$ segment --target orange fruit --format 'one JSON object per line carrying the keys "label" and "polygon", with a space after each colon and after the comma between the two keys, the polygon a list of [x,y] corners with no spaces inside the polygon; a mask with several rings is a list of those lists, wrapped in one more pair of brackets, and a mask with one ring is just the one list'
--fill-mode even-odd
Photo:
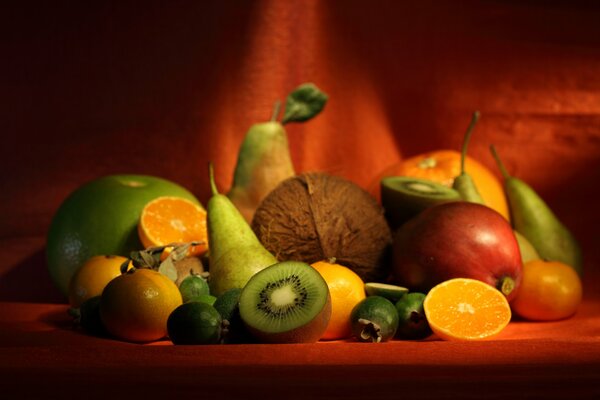
{"label": "orange fruit", "polygon": [[151,201],[143,208],[138,226],[139,239],[146,248],[166,245],[172,243],[185,243],[194,241],[203,242],[200,246],[193,246],[190,250],[189,255],[200,255],[208,249],[207,240],[206,212],[201,206],[185,198],[162,196]]}
{"label": "orange fruit", "polygon": [[350,317],[353,307],[364,299],[366,295],[363,281],[357,274],[347,267],[337,264],[333,260],[317,262],[311,265],[321,274],[328,286],[331,298],[331,304],[332,308],[331,315],[327,328],[321,339],[329,340],[346,338],[352,335],[351,328]]}
{"label": "orange fruit", "polygon": [[110,175],[96,179],[81,186],[72,192],[60,206],[53,217],[47,236],[46,248],[47,264],[50,275],[55,284],[63,294],[67,295],[69,283],[76,270],[89,258],[96,255],[112,254],[128,257],[132,251],[140,250],[141,244],[136,231],[142,209],[146,203],[160,196],[174,196],[187,198],[200,204],[193,194],[183,187],[171,181],[152,176],[140,175]]}
{"label": "orange fruit", "polygon": [[142,268],[132,268],[126,273],[110,281],[103,291],[100,302],[100,313],[102,321],[107,331],[116,338],[133,342],[149,342],[164,338],[167,334],[167,321],[169,316],[182,302],[182,297],[175,283],[164,275],[154,270]]}
{"label": "orange fruit", "polygon": [[478,340],[491,338],[500,333],[508,324],[511,318],[511,310],[508,302],[503,294],[492,286],[478,280],[463,278],[455,278],[441,283],[431,289],[424,300],[423,307],[429,324],[433,332],[439,337],[446,340]]}
{"label": "orange fruit", "polygon": [[523,264],[521,285],[517,294],[511,305],[515,313],[524,318],[531,320],[547,321],[568,318],[574,314],[582,300],[582,283],[576,271],[568,265],[557,261],[533,260]]}
{"label": "orange fruit", "polygon": [[[455,179],[460,173],[460,167],[461,153],[453,150],[438,150],[425,153],[405,159],[400,162],[389,167],[381,172],[371,186],[370,191],[378,200],[380,196],[380,179],[389,176],[405,176],[426,179],[451,187]],[[508,220],[510,215],[503,187],[501,182],[492,171],[476,160],[467,156],[465,160],[465,170],[472,178],[486,205],[496,210]]]}
{"label": "orange fruit", "polygon": [[87,260],[75,273],[69,284],[68,295],[70,306],[74,308],[79,308],[83,302],[90,298],[101,295],[104,288],[111,280],[121,275],[120,266],[129,259],[121,256],[107,255],[94,256]]}

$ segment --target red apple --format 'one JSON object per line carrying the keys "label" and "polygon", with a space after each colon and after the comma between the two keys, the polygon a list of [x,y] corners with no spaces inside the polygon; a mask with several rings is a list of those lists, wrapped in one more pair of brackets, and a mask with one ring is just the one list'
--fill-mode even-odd
{"label": "red apple", "polygon": [[437,284],[449,279],[461,277],[476,279],[487,283],[499,289],[510,301],[516,295],[521,278],[522,262],[518,244],[511,226],[503,216],[489,207],[469,202],[452,202],[438,205],[427,209],[403,225],[395,234],[393,248],[393,274],[397,283],[415,290],[426,292]]}

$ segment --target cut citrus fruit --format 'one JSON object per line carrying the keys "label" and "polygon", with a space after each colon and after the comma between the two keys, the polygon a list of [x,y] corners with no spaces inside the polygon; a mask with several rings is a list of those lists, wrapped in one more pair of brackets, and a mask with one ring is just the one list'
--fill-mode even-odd
{"label": "cut citrus fruit", "polygon": [[138,227],[138,232],[141,242],[146,248],[166,245],[173,243],[203,242],[202,244],[192,247],[189,254],[195,256],[203,253],[208,249],[207,241],[206,212],[202,207],[186,199],[177,197],[162,196],[146,204],[142,211]]}
{"label": "cut citrus fruit", "polygon": [[439,337],[446,340],[476,340],[489,339],[500,333],[508,324],[511,318],[511,310],[508,302],[503,294],[495,288],[483,282],[477,280],[464,278],[456,278],[441,283],[430,290],[425,299],[423,306],[429,324],[434,333]]}

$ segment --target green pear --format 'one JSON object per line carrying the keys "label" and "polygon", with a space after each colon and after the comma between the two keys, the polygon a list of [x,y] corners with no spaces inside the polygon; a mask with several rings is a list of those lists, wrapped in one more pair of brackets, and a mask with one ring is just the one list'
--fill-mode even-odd
{"label": "green pear", "polygon": [[523,264],[524,264],[530,261],[540,259],[540,257],[536,250],[530,242],[521,234],[517,231],[514,231],[519,247]]}
{"label": "green pear", "polygon": [[256,209],[265,196],[281,182],[286,179],[295,175],[294,169],[290,154],[287,135],[283,125],[276,121],[253,124],[247,133],[239,151],[232,187],[227,195],[232,202],[239,210],[247,222],[250,222]]}
{"label": "green pear", "polygon": [[480,111],[475,111],[470,124],[464,136],[461,154],[461,171],[460,175],[456,177],[453,183],[453,187],[460,195],[464,202],[465,201],[484,205],[483,199],[479,193],[475,184],[472,178],[465,170],[465,161],[467,154],[467,150],[471,135],[480,115]]}
{"label": "green pear", "polygon": [[212,195],[207,204],[207,225],[209,249],[209,285],[211,295],[218,296],[231,288],[243,288],[250,278],[259,271],[277,262],[276,258],[263,247],[247,222],[228,197],[219,193],[214,180],[214,172],[211,164],[209,170]]}
{"label": "green pear", "polygon": [[514,229],[523,235],[534,247],[541,259],[561,262],[573,267],[581,276],[582,272],[582,255],[580,247],[575,237],[562,223],[539,195],[525,182],[509,175],[492,144],[490,149],[504,178],[505,193],[508,199],[512,222]]}
{"label": "green pear", "polygon": [[284,113],[280,123],[278,120],[281,103],[277,101],[270,121],[252,125],[246,134],[238,152],[238,158],[234,174],[232,186],[227,196],[240,211],[246,221],[250,223],[256,210],[264,198],[282,181],[295,175],[289,147],[287,135],[284,125],[291,122],[303,122],[312,118],[320,112],[324,107],[329,97],[312,83],[306,83],[299,86],[287,96]]}

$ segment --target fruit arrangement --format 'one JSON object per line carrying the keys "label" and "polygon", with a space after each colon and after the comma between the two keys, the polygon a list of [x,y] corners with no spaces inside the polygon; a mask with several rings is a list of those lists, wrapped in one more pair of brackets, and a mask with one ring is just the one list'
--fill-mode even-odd
{"label": "fruit arrangement", "polygon": [[376,176],[377,192],[364,190],[349,180],[321,172],[296,173],[291,162],[284,123],[306,121],[322,110],[328,97],[312,84],[302,85],[289,95],[281,123],[278,103],[271,121],[252,126],[241,145],[232,188],[223,195],[215,184],[213,164],[209,164],[209,182],[212,194],[205,207],[188,191],[174,183],[154,177],[126,175],[102,178],[78,188],[57,210],[47,240],[48,265],[57,286],[69,296],[70,312],[86,332],[139,344],[168,338],[176,345],[201,345],[232,343],[308,343],[337,340],[379,343],[394,340],[482,340],[498,336],[514,317],[535,321],[557,320],[572,317],[582,299],[582,254],[575,238],[531,187],[508,173],[493,145],[490,149],[504,180],[504,188],[491,172],[467,156],[467,148],[480,114],[475,112],[465,135],[461,152],[441,150],[406,160]]}

